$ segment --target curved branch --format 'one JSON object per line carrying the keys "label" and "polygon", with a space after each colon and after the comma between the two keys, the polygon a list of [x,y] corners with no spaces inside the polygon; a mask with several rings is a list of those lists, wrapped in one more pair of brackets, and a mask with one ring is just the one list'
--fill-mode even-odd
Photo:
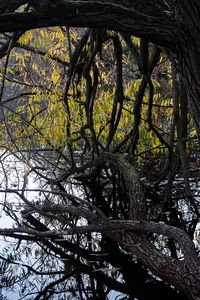
{"label": "curved branch", "polygon": [[0,32],[16,31],[27,30],[37,28],[52,26],[58,26],[91,27],[104,29],[106,23],[106,28],[109,29],[131,34],[148,40],[152,42],[171,49],[173,50],[175,45],[175,37],[178,29],[177,24],[171,21],[169,17],[164,15],[160,17],[147,15],[139,11],[111,3],[105,3],[96,1],[93,3],[86,1],[63,0],[58,2],[57,8],[45,8],[40,11],[32,12],[18,13],[4,14],[0,16]]}
{"label": "curved branch", "polygon": [[[85,226],[78,226],[62,231],[53,231],[39,232],[36,230],[19,228],[13,229],[1,229],[0,234],[5,236],[17,232],[25,234],[25,236],[34,237],[36,236],[42,238],[42,240],[47,242],[46,237],[57,241],[57,236],[63,236],[75,234],[80,234],[88,232],[100,232],[119,243],[121,246],[125,247],[128,252],[129,253],[136,256],[143,263],[157,276],[161,278],[169,284],[173,285],[181,291],[193,299],[200,299],[196,297],[193,297],[194,293],[199,292],[199,283],[200,262],[196,252],[195,251],[194,246],[188,235],[182,230],[178,228],[161,223],[142,221],[105,221],[101,224]],[[185,258],[182,262],[167,256],[156,249],[154,245],[151,244],[143,233],[147,232],[150,232],[165,235],[176,240],[181,246],[184,252]],[[192,283],[192,289],[188,288]]]}
{"label": "curved branch", "polygon": [[146,210],[145,205],[143,190],[143,188],[138,176],[138,175],[134,167],[125,159],[120,155],[108,153],[105,153],[103,156],[104,161],[109,163],[112,166],[118,171],[120,172],[124,179],[124,180],[130,203],[130,207],[129,218],[133,220],[136,220],[143,219]]}
{"label": "curved branch", "polygon": [[[91,232],[101,232],[109,235],[110,232],[115,231],[122,231],[137,232],[148,233],[146,232],[161,234],[173,239],[177,241],[181,246],[185,256],[185,260],[188,260],[189,265],[195,264],[196,266],[200,265],[200,261],[194,247],[193,243],[189,237],[182,229],[162,223],[158,223],[150,221],[141,221],[119,220],[115,220],[111,221],[105,221],[101,223],[93,225],[83,226],[77,226],[69,229],[56,231],[58,230],[47,231],[43,232],[39,232],[36,230],[20,228],[0,229],[0,235],[6,235],[12,233],[24,233],[30,235],[41,237],[49,238],[53,238],[58,235],[69,235],[86,233]],[[80,216],[82,209],[79,208]],[[85,215],[84,211],[83,213],[84,217]],[[56,210],[58,211],[58,207]]]}

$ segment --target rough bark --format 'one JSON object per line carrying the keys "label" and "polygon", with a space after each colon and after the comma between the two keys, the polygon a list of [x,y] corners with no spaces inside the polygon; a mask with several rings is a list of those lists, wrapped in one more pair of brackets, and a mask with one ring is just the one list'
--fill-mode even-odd
{"label": "rough bark", "polygon": [[[160,278],[166,283],[173,286],[184,294],[190,299],[200,300],[200,261],[191,239],[182,229],[162,223],[151,222],[144,219],[144,211],[145,209],[143,195],[143,188],[137,175],[135,168],[122,157],[124,156],[108,153],[106,153],[98,159],[98,166],[103,166],[108,165],[116,170],[120,175],[125,183],[125,191],[128,195],[130,203],[130,220],[109,220],[94,207],[90,210],[83,204],[80,198],[80,204],[75,206],[73,205],[44,204],[43,206],[32,204],[31,208],[27,209],[23,214],[27,221],[33,223],[30,214],[34,212],[40,212],[45,216],[49,216],[48,212],[59,213],[66,212],[78,217],[83,217],[88,220],[89,226],[79,226],[64,230],[48,231],[46,227],[38,228],[36,226],[36,230],[23,228],[1,229],[0,234],[19,238],[19,233],[24,234],[20,237],[29,239],[34,237],[45,239],[46,244],[46,238],[54,240],[61,236],[94,232],[100,232],[107,237],[116,242],[125,249],[127,253],[135,257],[149,270],[156,276]],[[173,258],[164,254],[155,247],[148,238],[147,233],[154,233],[162,235],[174,240],[179,244],[183,251],[184,257],[181,261],[177,258]],[[16,192],[24,202],[24,196]],[[71,196],[66,193],[66,198]],[[63,247],[63,241],[59,241]],[[85,257],[85,252],[81,254]],[[88,203],[88,207],[92,206]]]}
{"label": "rough bark", "polygon": [[125,183],[126,189],[128,196],[130,202],[129,217],[132,220],[142,220],[146,213],[144,197],[143,188],[138,176],[138,175],[134,167],[132,166],[124,159],[119,155],[115,155],[108,153],[103,156],[104,161],[109,162],[110,165],[114,166],[115,169],[118,170],[123,177]]}
{"label": "rough bark", "polygon": [[[36,236],[42,238],[46,237],[54,239],[58,237],[58,235],[77,234],[88,232],[101,232],[112,240],[116,241],[125,248],[128,253],[135,256],[155,275],[182,292],[190,299],[199,300],[200,298],[200,262],[192,242],[185,232],[175,227],[159,223],[143,221],[105,221],[104,219],[103,223],[95,224],[81,227],[81,226],[66,230],[38,232],[37,230],[19,228],[13,229],[2,229],[0,233],[4,235],[9,235],[15,237],[15,233],[25,233],[29,236]],[[159,251],[150,243],[145,234],[145,233],[149,232],[161,234],[172,238],[179,242],[184,252],[184,260],[180,261],[165,255]],[[55,208],[49,207],[49,210],[46,206],[46,211],[60,211],[67,210],[71,211],[71,207],[67,206],[63,207],[55,205]],[[77,215],[85,215],[80,207],[76,211]]]}
{"label": "rough bark", "polygon": [[63,0],[61,4],[58,3],[57,7],[53,9],[49,6],[35,12],[21,13],[5,14],[0,16],[0,32],[21,30],[25,30],[42,27],[62,25],[80,27],[92,27],[105,28],[105,23],[108,30],[109,29],[115,29],[115,30],[146,38],[165,47],[173,48],[174,44],[174,34],[176,30],[176,26],[170,20],[169,16],[165,15],[159,18],[152,15],[146,15],[137,10],[131,9],[112,3],[104,3],[96,1],[92,2],[82,1],[67,1]]}
{"label": "rough bark", "polygon": [[181,73],[186,92],[189,100],[189,106],[198,135],[200,134],[200,82],[199,78],[200,62],[200,2],[197,0],[188,1],[186,0],[176,0],[178,1],[173,1],[174,19],[180,28],[177,32],[176,47],[176,52],[178,63],[179,72]]}
{"label": "rough bark", "polygon": [[[141,12],[141,3],[145,4],[145,1],[134,1],[135,5],[131,10],[115,3],[79,1],[58,1],[56,6],[52,9],[53,4],[49,1],[43,0],[39,5],[39,1],[0,1],[0,9],[4,14],[0,16],[0,32],[11,31],[21,31],[41,27],[59,25],[105,28],[105,23],[108,30],[112,29],[129,34],[135,35],[167,48],[173,53],[176,64],[187,93],[189,106],[198,134],[200,134],[200,82],[199,78],[200,62],[200,4],[198,0],[173,0],[172,3],[173,20],[164,13],[158,14],[158,10],[157,5],[160,1],[151,2],[156,11],[155,15],[148,7],[147,14]],[[189,298],[199,300],[200,298],[200,262],[192,243],[187,235],[182,231],[167,227],[163,224],[153,224],[149,222],[145,223],[143,220],[144,211],[142,186],[139,181],[135,170],[129,166],[127,162],[120,157],[106,154],[103,159],[105,163],[109,163],[121,173],[124,179],[130,203],[130,218],[132,222],[137,221],[142,223],[134,224],[128,223],[128,227],[123,226],[119,221],[115,228],[112,223],[105,223],[106,229],[101,225],[83,229],[81,230],[94,231],[99,230],[119,243],[132,255],[136,255],[139,260],[157,276],[161,278],[169,284],[174,286],[186,294]],[[146,236],[146,232],[154,232],[165,235],[178,241],[184,250],[184,259],[182,262],[168,257],[159,252],[148,240]],[[22,4],[27,2],[38,10],[33,12],[7,14],[7,12],[12,12]],[[93,216],[82,210],[82,215],[91,220]],[[80,227],[75,233],[81,233]]]}
{"label": "rough bark", "polygon": [[[103,164],[104,162],[115,168],[116,172],[119,172],[123,178],[130,203],[130,220],[114,221],[109,221],[104,217],[96,216],[82,207],[62,206],[56,205],[52,207],[40,207],[40,211],[68,211],[74,215],[86,217],[93,224],[86,226],[73,228],[59,233],[62,234],[68,234],[100,231],[111,239],[117,242],[126,249],[128,253],[135,256],[154,274],[169,284],[174,286],[183,293],[190,299],[200,300],[200,260],[194,247],[194,245],[190,238],[182,229],[170,226],[163,223],[157,223],[144,220],[145,212],[145,208],[143,194],[143,188],[141,184],[136,171],[134,167],[129,163],[120,155],[105,153],[100,160]],[[147,238],[147,233],[157,233],[172,239],[178,243],[182,249],[185,258],[181,261],[165,255],[156,249]],[[54,236],[58,232],[49,232],[47,236]],[[26,231],[27,233],[36,234],[37,232]],[[21,231],[19,229],[15,231]]]}

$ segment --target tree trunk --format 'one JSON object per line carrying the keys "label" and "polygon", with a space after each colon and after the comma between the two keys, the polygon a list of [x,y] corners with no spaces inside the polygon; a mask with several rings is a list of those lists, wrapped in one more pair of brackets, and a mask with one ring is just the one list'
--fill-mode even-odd
{"label": "tree trunk", "polygon": [[173,2],[174,20],[177,22],[178,26],[176,44],[176,56],[178,63],[179,72],[181,73],[183,82],[188,98],[189,107],[197,132],[197,133],[200,138],[200,80],[199,76],[200,66],[200,4],[199,0],[174,0]]}
{"label": "tree trunk", "polygon": [[[133,232],[131,229],[131,223],[128,227],[130,231],[125,230],[119,226],[119,230],[113,231],[112,234],[106,234],[112,239],[120,243],[124,247],[130,255],[136,256],[138,260],[142,262],[153,274],[169,284],[175,286],[180,291],[184,293],[189,299],[200,300],[200,260],[192,242],[185,232],[177,228],[172,228],[167,232],[164,224],[156,224],[156,226],[161,226],[162,230],[157,232],[156,228],[150,230],[151,222],[143,222],[143,213],[145,209],[145,205],[143,203],[143,198],[142,187],[136,171],[132,165],[130,164],[119,155],[107,154],[103,155],[106,162],[107,161],[115,168],[119,171],[124,180],[127,194],[129,195],[130,207],[130,220],[140,220],[140,224],[142,228],[142,232],[139,228]],[[160,252],[150,243],[145,234],[146,228],[148,232],[156,232],[172,238],[180,244],[184,254],[184,259],[181,261],[175,259],[164,255]]]}

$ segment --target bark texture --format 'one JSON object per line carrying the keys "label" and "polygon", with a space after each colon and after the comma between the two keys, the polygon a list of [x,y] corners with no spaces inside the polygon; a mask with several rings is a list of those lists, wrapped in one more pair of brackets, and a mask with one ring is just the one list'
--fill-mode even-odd
{"label": "bark texture", "polygon": [[[190,109],[198,135],[200,135],[200,81],[199,77],[200,63],[200,0],[173,0],[169,2],[172,8],[170,16],[164,10],[169,8],[164,1],[142,1],[138,0],[133,3],[126,1],[112,1],[108,2],[104,1],[51,1],[47,0],[39,1],[13,1],[9,1],[0,1],[0,32],[21,31],[39,27],[60,25],[104,28],[116,30],[130,35],[132,34],[150,41],[168,49],[173,57],[187,94]],[[85,228],[79,228],[68,234],[84,232],[100,231],[108,237],[123,246],[131,255],[135,255],[153,274],[159,277],[169,284],[174,286],[185,294],[189,299],[200,300],[200,260],[189,237],[182,230],[161,224],[155,224],[144,220],[145,212],[145,203],[143,199],[143,187],[134,168],[121,156],[108,153],[101,158],[102,164],[110,164],[123,178],[130,205],[129,224],[107,222],[103,219],[93,219],[93,215],[79,206],[77,211],[71,206],[64,209],[70,213],[79,214],[91,221],[92,225]],[[180,261],[165,255],[157,250],[150,242],[147,237],[147,232],[162,234],[177,241],[182,247],[184,254],[184,260]],[[34,7],[36,11],[20,13],[12,13],[20,6],[26,3]],[[27,230],[26,234],[38,234]],[[95,225],[96,220],[101,224]]]}
{"label": "bark texture", "polygon": [[176,47],[176,53],[178,62],[179,70],[182,76],[183,83],[189,100],[189,106],[194,122],[198,135],[200,135],[200,81],[199,77],[200,63],[200,2],[197,0],[190,1],[184,0],[177,0],[173,1],[174,19],[180,28],[177,32]]}

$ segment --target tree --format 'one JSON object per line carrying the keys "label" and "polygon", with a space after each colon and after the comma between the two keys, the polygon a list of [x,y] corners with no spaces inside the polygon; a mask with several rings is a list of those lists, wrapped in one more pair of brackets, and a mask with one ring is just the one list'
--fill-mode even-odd
{"label": "tree", "polygon": [[[2,1],[0,5],[4,14],[0,15],[0,32],[4,32],[1,47],[2,69],[1,103],[3,108],[2,139],[3,148],[24,160],[26,167],[23,183],[19,182],[15,189],[6,186],[5,191],[21,199],[28,207],[21,212],[28,228],[21,226],[19,217],[14,215],[12,207],[5,208],[18,223],[18,229],[1,229],[1,234],[19,239],[37,241],[52,252],[69,261],[73,268],[68,268],[61,281],[78,272],[90,275],[87,281],[80,283],[80,277],[76,277],[80,291],[87,293],[88,286],[93,292],[93,297],[105,298],[111,288],[138,299],[149,299],[151,293],[156,300],[164,293],[177,299],[200,299],[200,265],[198,253],[192,241],[198,232],[199,203],[189,179],[194,178],[197,162],[194,158],[195,145],[192,125],[187,112],[187,101],[197,132],[199,136],[200,111],[199,106],[198,53],[199,47],[198,36],[199,18],[197,1],[123,1],[100,1],[62,1]],[[37,201],[30,201],[24,192],[29,190],[27,181],[31,172],[41,179]],[[14,97],[5,97],[6,80],[18,86],[16,98],[20,98],[16,109],[6,106]],[[117,272],[113,279],[107,271],[111,266],[119,269],[125,283],[119,282]],[[49,29],[25,32],[30,29],[57,25],[64,26],[57,30]],[[131,67],[138,65],[139,79],[130,75]],[[93,28],[88,30],[73,30],[65,26]],[[177,181],[178,174],[184,176],[183,187]],[[17,8],[27,3],[24,12],[14,12]],[[173,104],[167,95],[166,90],[173,93]],[[52,288],[47,286],[37,299]],[[32,52],[32,57],[20,51]],[[20,50],[10,52],[14,46]],[[161,74],[160,69],[165,68],[165,74]],[[93,288],[97,281],[98,291]],[[15,31],[12,35],[5,32]],[[159,163],[162,169],[159,175]],[[172,77],[172,85],[168,76]],[[30,4],[35,10],[30,10]],[[188,14],[193,16],[192,21]],[[191,165],[189,170],[188,159]],[[45,225],[50,221],[50,226]]]}
{"label": "tree", "polygon": [[[106,22],[108,28],[142,37],[154,43],[167,48],[173,58],[174,62],[178,61],[178,71],[181,75],[189,101],[190,110],[193,118],[199,135],[199,125],[200,115],[198,103],[199,96],[198,77],[199,62],[198,53],[199,46],[198,35],[199,17],[198,13],[199,5],[198,0],[190,2],[182,0],[178,1],[165,1],[156,0],[148,1],[134,1],[134,5],[128,1],[124,1],[123,5],[119,5],[117,1],[109,2],[108,4],[104,1],[91,3],[87,1],[80,2],[78,1],[29,1],[30,4],[39,9],[39,11],[35,12],[21,14],[2,15],[0,32],[19,30],[25,30],[39,27],[60,25],[104,28]],[[11,11],[16,8],[15,1],[10,1],[6,4],[2,0],[2,10],[6,10]],[[17,1],[18,6],[26,1]],[[147,6],[145,13],[140,12]],[[130,6],[133,11],[130,12]]]}

